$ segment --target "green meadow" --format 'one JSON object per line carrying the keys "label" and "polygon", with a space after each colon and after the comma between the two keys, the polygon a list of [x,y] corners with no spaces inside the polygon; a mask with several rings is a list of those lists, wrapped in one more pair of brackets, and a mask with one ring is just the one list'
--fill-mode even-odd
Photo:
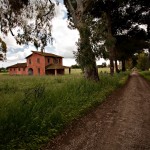
{"label": "green meadow", "polygon": [[100,77],[100,82],[97,83],[92,81],[86,80],[82,77],[82,73],[78,70],[72,70],[72,75],[56,76],[18,76],[0,75],[0,150],[26,149],[24,150],[33,149],[38,149],[42,145],[47,143],[50,139],[54,137],[65,128],[65,126],[75,119],[83,115],[88,109],[95,107],[103,101],[104,101],[109,94],[116,89],[122,86],[126,82],[129,73],[122,73],[116,74],[112,77],[105,71],[99,73]]}

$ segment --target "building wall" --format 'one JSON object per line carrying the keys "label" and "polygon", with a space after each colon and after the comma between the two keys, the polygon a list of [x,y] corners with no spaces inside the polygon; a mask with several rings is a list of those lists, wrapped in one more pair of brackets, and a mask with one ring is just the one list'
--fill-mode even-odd
{"label": "building wall", "polygon": [[16,69],[17,71],[17,68],[9,68],[8,70],[10,75],[16,75],[17,73]]}
{"label": "building wall", "polygon": [[59,58],[59,64],[62,65],[63,65],[63,58]]}
{"label": "building wall", "polygon": [[29,57],[27,59],[27,70],[31,69],[29,68],[33,69],[33,75],[45,75],[45,57],[35,53],[34,53]]}
{"label": "building wall", "polygon": [[58,60],[58,64],[61,65],[63,65],[62,60],[62,58],[60,57],[54,58],[56,57],[45,57],[45,64],[46,66],[51,64],[55,64],[55,60],[53,59],[57,59]]}
{"label": "building wall", "polygon": [[19,75],[27,75],[27,67],[25,68],[16,68],[16,73]]}
{"label": "building wall", "polygon": [[27,68],[9,68],[8,70],[10,75],[27,75]]}
{"label": "building wall", "polygon": [[52,64],[53,64],[53,58],[51,57],[45,57],[45,66]]}

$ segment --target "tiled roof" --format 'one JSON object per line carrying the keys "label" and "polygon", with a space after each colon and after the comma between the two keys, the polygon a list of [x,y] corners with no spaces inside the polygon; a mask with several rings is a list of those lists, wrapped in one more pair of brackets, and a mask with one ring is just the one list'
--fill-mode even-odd
{"label": "tiled roof", "polygon": [[23,68],[27,67],[27,63],[17,63],[17,64],[7,67],[8,68]]}
{"label": "tiled roof", "polygon": [[69,67],[56,64],[52,64],[47,66],[46,65],[46,70],[53,69],[66,69],[71,67]]}
{"label": "tiled roof", "polygon": [[30,55],[25,58],[31,57],[30,56],[34,53],[36,53],[45,57],[50,57],[48,56],[55,57],[59,57],[64,58],[61,56],[50,53],[41,52],[35,51],[31,51],[34,52]]}

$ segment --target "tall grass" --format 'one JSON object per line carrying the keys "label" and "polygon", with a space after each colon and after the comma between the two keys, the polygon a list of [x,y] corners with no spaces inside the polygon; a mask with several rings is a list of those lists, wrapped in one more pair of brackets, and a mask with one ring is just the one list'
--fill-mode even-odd
{"label": "tall grass", "polygon": [[124,84],[127,78],[128,74],[121,73],[112,77],[106,73],[101,73],[100,75],[101,81],[97,83],[83,79],[80,74],[79,76],[72,75],[60,76],[56,77],[50,76],[39,77],[19,76],[1,76],[0,79],[0,144],[0,150],[15,149],[37,149],[41,144],[45,143],[63,129],[65,125],[81,115],[89,108],[101,103],[113,90],[119,87]]}
{"label": "tall grass", "polygon": [[143,71],[139,73],[141,74],[140,75],[144,77],[146,79],[150,81],[150,71]]}

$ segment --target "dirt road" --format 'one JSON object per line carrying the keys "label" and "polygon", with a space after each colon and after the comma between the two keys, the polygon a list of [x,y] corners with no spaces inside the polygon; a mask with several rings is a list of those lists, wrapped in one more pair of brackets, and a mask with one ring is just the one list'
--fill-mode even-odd
{"label": "dirt road", "polygon": [[45,149],[50,150],[150,150],[150,84],[142,78],[137,74],[133,73],[129,79],[127,85],[123,88],[115,92],[102,104],[84,117],[80,119],[74,123],[66,131],[66,132],[59,136],[52,142],[49,143]]}

